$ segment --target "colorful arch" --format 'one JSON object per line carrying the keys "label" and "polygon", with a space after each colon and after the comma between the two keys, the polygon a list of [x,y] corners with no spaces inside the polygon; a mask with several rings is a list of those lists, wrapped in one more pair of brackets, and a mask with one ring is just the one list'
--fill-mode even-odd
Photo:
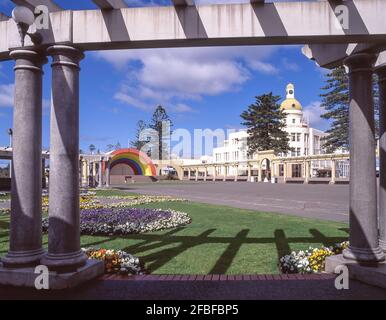
{"label": "colorful arch", "polygon": [[111,170],[115,166],[119,164],[125,164],[129,166],[133,171],[135,175],[156,176],[156,168],[151,159],[144,153],[135,149],[129,148],[124,149],[120,149],[115,151],[111,153],[112,156],[110,166]]}

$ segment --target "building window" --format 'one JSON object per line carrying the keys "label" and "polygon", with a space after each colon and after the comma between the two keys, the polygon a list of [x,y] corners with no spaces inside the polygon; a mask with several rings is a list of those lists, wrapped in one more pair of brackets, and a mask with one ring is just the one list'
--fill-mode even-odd
{"label": "building window", "polygon": [[284,164],[279,164],[279,176],[284,176]]}
{"label": "building window", "polygon": [[296,150],[296,155],[299,156],[301,155],[301,149],[299,146]]}
{"label": "building window", "polygon": [[292,164],[292,177],[294,178],[298,178],[302,176],[302,165],[300,164]]}
{"label": "building window", "polygon": [[297,133],[297,142],[300,142],[301,137],[301,133]]}
{"label": "building window", "polygon": [[296,137],[295,133],[291,133],[291,141],[295,142],[296,141]]}
{"label": "building window", "polygon": [[292,122],[294,125],[296,120],[294,118],[293,120],[292,118]]}

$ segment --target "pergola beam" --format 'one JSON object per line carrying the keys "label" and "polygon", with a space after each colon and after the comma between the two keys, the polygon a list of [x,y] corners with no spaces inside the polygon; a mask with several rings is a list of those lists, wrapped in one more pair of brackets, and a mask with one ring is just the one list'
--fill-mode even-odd
{"label": "pergola beam", "polygon": [[[309,59],[314,61],[319,66],[325,68],[330,69],[334,68],[343,64],[343,60],[349,56],[353,54],[364,52],[376,52],[382,50],[382,46],[371,44],[357,44],[352,43],[350,44],[315,44],[307,45],[302,48],[302,53]],[[379,65],[378,61],[375,66]]]}
{"label": "pergola beam", "polygon": [[109,10],[116,9],[127,8],[128,7],[125,1],[121,0],[92,0],[100,9],[104,9]]}
{"label": "pergola beam", "polygon": [[[347,30],[340,24],[333,7],[329,1],[310,1],[266,3],[255,5],[248,3],[229,4],[191,5],[128,8],[105,10],[66,10],[50,13],[50,30],[44,30],[42,46],[48,46],[57,43],[71,43],[83,50],[98,50],[144,48],[208,46],[264,45],[317,44],[334,44],[367,43],[371,45],[379,45],[386,41],[386,21],[383,14],[386,10],[386,0],[346,0],[346,4],[350,15],[350,25]],[[9,60],[9,52],[20,45],[18,31],[13,21],[0,21],[0,60]],[[26,46],[34,45],[27,38]],[[114,6],[112,0],[103,0]],[[180,0],[174,3],[187,3]]]}
{"label": "pergola beam", "polygon": [[194,0],[172,0],[173,5],[178,6],[190,6],[194,5]]}
{"label": "pergola beam", "polygon": [[51,0],[10,0],[13,2],[17,5],[20,6],[24,6],[29,8],[32,10],[34,10],[36,6],[43,5],[47,6],[49,12],[54,12],[64,10],[53,1]]}
{"label": "pergola beam", "polygon": [[6,15],[0,12],[0,21],[6,21],[10,19],[11,18]]}

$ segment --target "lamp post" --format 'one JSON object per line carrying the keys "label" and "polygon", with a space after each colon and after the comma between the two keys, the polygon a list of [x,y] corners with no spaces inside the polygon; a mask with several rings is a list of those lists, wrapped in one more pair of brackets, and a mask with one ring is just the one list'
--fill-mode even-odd
{"label": "lamp post", "polygon": [[18,6],[13,9],[12,14],[12,19],[16,22],[20,36],[21,46],[24,47],[25,41],[25,36],[28,35],[31,39],[32,42],[36,45],[41,44],[42,40],[42,36],[38,32],[32,33],[28,33],[29,27],[34,24],[35,20],[35,16],[33,12],[29,8],[22,6]]}
{"label": "lamp post", "polygon": [[[10,139],[10,143],[9,145],[11,149],[12,147],[12,140],[13,132],[12,128],[9,128],[8,130],[8,134]],[[11,179],[12,175],[12,157],[11,159],[9,169],[9,176]]]}

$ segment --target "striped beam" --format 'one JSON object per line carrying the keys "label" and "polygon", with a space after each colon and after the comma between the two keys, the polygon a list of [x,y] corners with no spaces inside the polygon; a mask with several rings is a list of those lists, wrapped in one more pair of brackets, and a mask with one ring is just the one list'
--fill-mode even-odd
{"label": "striped beam", "polygon": [[91,0],[101,9],[105,9],[109,10],[116,9],[126,8],[128,7],[125,1],[121,0]]}
{"label": "striped beam", "polygon": [[[386,0],[348,0],[344,2],[348,9],[350,19],[349,28],[343,28],[334,10],[334,4],[328,1],[314,1],[266,3],[254,6],[249,3],[235,4],[217,4],[197,6],[173,6],[111,9],[106,14],[106,10],[79,10],[54,12],[50,13],[51,30],[44,35],[43,46],[48,46],[60,42],[72,43],[84,50],[99,50],[120,49],[210,46],[254,45],[315,44],[361,43],[378,44],[386,40],[386,20],[383,15],[386,10]],[[20,43],[17,29],[13,21],[0,22],[0,60],[6,60],[11,49],[19,47]]]}
{"label": "striped beam", "polygon": [[55,12],[60,11],[63,9],[61,7],[57,5],[54,1],[50,0],[10,0],[13,2],[17,5],[20,6],[24,6],[29,8],[33,11],[34,11],[35,7],[39,5],[44,5],[48,7],[49,12]]}

